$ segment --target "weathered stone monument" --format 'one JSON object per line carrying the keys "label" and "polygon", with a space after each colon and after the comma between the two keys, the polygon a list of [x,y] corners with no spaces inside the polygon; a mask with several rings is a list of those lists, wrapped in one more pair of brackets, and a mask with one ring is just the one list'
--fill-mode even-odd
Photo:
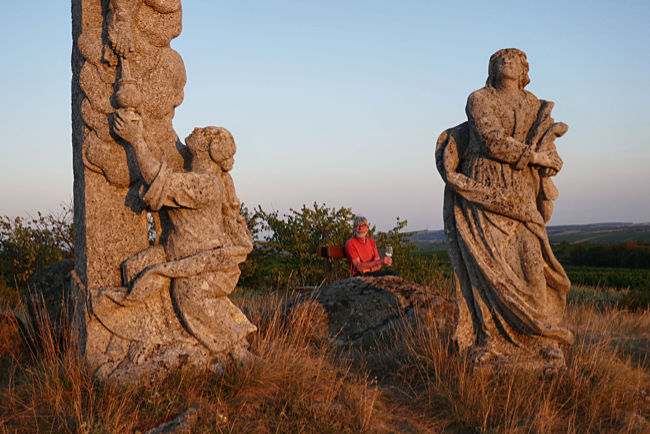
{"label": "weathered stone monument", "polygon": [[551,250],[545,226],[550,218],[558,192],[551,179],[563,166],[553,141],[568,130],[567,124],[555,123],[550,113],[554,103],[538,99],[524,88],[529,82],[526,54],[516,49],[502,49],[490,57],[487,85],[469,95],[466,108],[468,121],[446,131],[438,139],[436,151],[437,168],[446,184],[444,199],[444,221],[460,313],[454,338],[460,349],[469,352],[473,360],[480,364],[494,361],[554,370],[564,365],[564,355],[558,344],[573,343],[573,334],[561,325],[570,281]]}
{"label": "weathered stone monument", "polygon": [[[73,38],[72,122],[73,126],[75,261],[73,291],[77,308],[75,324],[82,353],[99,378],[137,378],[161,375],[184,362],[220,369],[229,359],[240,361],[248,356],[246,336],[257,329],[227,297],[234,289],[239,276],[238,266],[252,249],[252,239],[239,212],[239,204],[230,174],[236,144],[228,131],[218,127],[196,128],[183,145],[172,126],[175,107],[181,104],[186,77],[182,57],[170,47],[170,41],[181,33],[182,17],[181,0],[72,0]],[[150,221],[155,229],[155,241],[149,241]]]}

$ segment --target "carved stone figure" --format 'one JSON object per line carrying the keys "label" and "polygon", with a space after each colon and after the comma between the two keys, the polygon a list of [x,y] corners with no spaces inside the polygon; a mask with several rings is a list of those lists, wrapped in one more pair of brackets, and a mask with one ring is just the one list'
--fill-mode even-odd
{"label": "carved stone figure", "polygon": [[[110,120],[115,112],[137,111],[143,119],[144,132],[155,156],[179,171],[186,165],[187,153],[172,127],[174,110],[182,101],[186,76],[182,59],[169,45],[171,40],[180,34],[182,13],[180,0],[72,0],[74,46],[72,57],[73,75],[72,92],[73,156],[75,176],[75,270],[83,283],[91,288],[121,284],[119,264],[148,245],[148,224],[144,204],[136,195],[141,178],[134,156],[110,129]],[[152,212],[158,234],[162,231],[157,213]]]}
{"label": "carved stone figure", "polygon": [[468,121],[446,131],[438,139],[436,151],[437,168],[446,184],[444,200],[444,221],[460,311],[454,338],[460,349],[468,351],[475,362],[484,363],[496,360],[553,370],[564,366],[564,356],[558,344],[572,344],[573,334],[561,325],[570,281],[551,250],[545,226],[552,213],[552,201],[559,195],[551,179],[563,166],[553,140],[567,131],[567,124],[555,123],[550,113],[554,103],[538,99],[524,88],[529,82],[526,54],[516,49],[502,49],[490,57],[487,85],[469,95],[466,108]]}
{"label": "carved stone figure", "polygon": [[[235,288],[240,272],[238,267],[252,248],[251,236],[239,211],[239,204],[229,172],[234,161],[235,143],[227,129],[212,127],[197,129],[187,138],[187,146],[179,140],[172,126],[174,110],[182,101],[186,74],[181,57],[168,45],[181,31],[181,0],[73,0],[73,152],[75,176],[75,268],[72,274],[78,334],[81,350],[99,378],[140,379],[144,376],[159,376],[184,362],[220,369],[230,359],[241,361],[249,356],[246,336],[256,329],[227,297]],[[152,215],[157,239],[150,245],[147,214]]]}
{"label": "carved stone figure", "polygon": [[148,357],[158,360],[169,359],[176,360],[179,350],[192,355],[191,362],[200,365],[212,364],[218,370],[230,358],[241,361],[248,357],[246,337],[257,329],[227,297],[235,288],[240,272],[238,265],[254,247],[244,219],[239,214],[239,204],[229,172],[234,163],[235,143],[227,129],[214,127],[196,128],[186,140],[192,159],[192,170],[188,172],[175,172],[152,155],[144,139],[141,119],[136,115],[127,120],[117,115],[115,131],[132,144],[146,185],[142,198],[151,209],[164,211],[171,224],[169,233],[160,237],[162,245],[154,245],[126,260],[122,268],[124,286],[91,290],[91,302],[93,314],[107,330],[123,339],[122,351],[99,351],[100,366],[114,375],[128,374],[123,367],[135,364],[134,354],[146,353]]}

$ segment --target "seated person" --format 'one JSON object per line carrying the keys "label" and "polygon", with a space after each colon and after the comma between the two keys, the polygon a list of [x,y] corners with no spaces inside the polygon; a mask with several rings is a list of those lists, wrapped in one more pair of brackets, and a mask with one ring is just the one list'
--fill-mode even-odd
{"label": "seated person", "polygon": [[375,241],[367,237],[369,227],[368,220],[362,216],[357,216],[354,221],[354,236],[347,241],[344,248],[346,257],[350,265],[351,275],[361,274],[367,276],[397,275],[392,271],[381,271],[382,265],[392,265],[392,259],[389,257],[380,258],[378,252]]}

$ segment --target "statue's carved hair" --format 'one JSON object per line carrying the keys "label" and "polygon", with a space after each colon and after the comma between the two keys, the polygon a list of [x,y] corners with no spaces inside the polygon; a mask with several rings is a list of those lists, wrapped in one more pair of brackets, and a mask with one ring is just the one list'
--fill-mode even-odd
{"label": "statue's carved hair", "polygon": [[498,74],[499,62],[506,57],[512,57],[518,60],[522,67],[522,73],[519,80],[519,88],[523,90],[524,88],[530,81],[528,74],[529,66],[526,55],[523,51],[515,48],[507,48],[499,50],[493,54],[490,58],[488,72],[488,77],[486,83],[486,87],[495,87],[496,82],[498,79]]}
{"label": "statue's carved hair", "polygon": [[210,127],[200,128],[196,127],[186,139],[186,144],[195,155],[201,152],[208,152],[213,161],[218,163],[232,157],[236,151],[236,145],[234,139],[231,134],[226,128],[220,127]]}

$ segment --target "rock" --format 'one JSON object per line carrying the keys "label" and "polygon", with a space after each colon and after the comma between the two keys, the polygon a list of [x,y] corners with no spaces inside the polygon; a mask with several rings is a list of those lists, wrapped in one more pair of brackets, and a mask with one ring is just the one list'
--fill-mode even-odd
{"label": "rock", "polygon": [[371,345],[380,335],[406,320],[411,321],[418,317],[432,319],[441,327],[453,327],[457,317],[457,306],[432,288],[407,281],[397,276],[383,276],[381,277],[355,277],[334,282],[309,294],[304,294],[293,300],[287,308],[289,321],[294,321],[306,310],[311,310],[311,320],[306,322],[303,326],[311,328],[304,333],[317,338],[329,338],[336,345],[359,344],[363,346]]}
{"label": "rock", "polygon": [[21,321],[20,318],[13,314],[7,313],[0,313],[0,356],[4,356],[17,357],[22,352],[23,346],[23,341],[22,337],[24,330],[24,326]]}
{"label": "rock", "polygon": [[59,342],[63,337],[63,333],[69,329],[72,312],[72,307],[70,294],[71,284],[71,272],[74,266],[74,259],[64,259],[40,269],[31,276],[28,282],[28,287],[30,291],[30,299],[27,303],[30,324],[36,338],[40,339],[48,333],[52,332],[52,336]]}

